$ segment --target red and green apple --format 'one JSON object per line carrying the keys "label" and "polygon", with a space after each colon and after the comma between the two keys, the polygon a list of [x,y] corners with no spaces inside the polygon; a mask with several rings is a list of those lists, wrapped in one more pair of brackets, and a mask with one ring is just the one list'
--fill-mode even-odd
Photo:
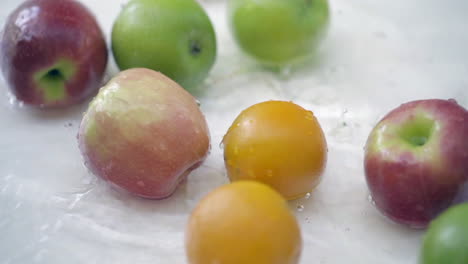
{"label": "red and green apple", "polygon": [[216,42],[214,30],[209,18],[201,6],[194,0],[130,0],[121,11],[113,26],[112,33],[112,49],[117,64],[121,70],[138,67],[142,67],[159,71],[180,84],[188,90],[192,89],[206,77],[214,63],[216,55]]}
{"label": "red and green apple", "polygon": [[106,67],[108,54],[103,34],[94,16],[85,6],[74,0],[27,0],[20,5],[8,16],[1,38],[0,52],[2,71],[13,95],[19,100],[29,105],[44,107],[54,107],[65,106],[80,102],[95,93],[99,87]]}
{"label": "red and green apple", "polygon": [[368,138],[365,149],[365,159],[364,164],[367,183],[376,206],[384,215],[397,222],[416,228],[424,228],[433,219],[450,206],[463,190],[463,185],[468,182],[468,111],[452,100],[428,99],[409,102],[398,107],[386,115],[374,128]]}
{"label": "red and green apple", "polygon": [[82,120],[78,137],[80,149],[86,164],[92,172],[116,186],[124,189],[131,193],[141,197],[156,199],[161,199],[170,196],[182,180],[194,169],[199,166],[208,154],[210,142],[209,133],[206,121],[194,97],[172,80],[158,72],[142,68],[135,68],[120,72],[104,86],[90,104],[88,109]]}

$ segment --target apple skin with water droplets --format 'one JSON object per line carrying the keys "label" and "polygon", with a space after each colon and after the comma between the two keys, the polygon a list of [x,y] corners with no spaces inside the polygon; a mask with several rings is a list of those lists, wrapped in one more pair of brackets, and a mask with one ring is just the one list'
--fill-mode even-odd
{"label": "apple skin with water droplets", "polygon": [[19,5],[8,17],[1,35],[0,58],[3,73],[13,95],[21,102],[27,105],[43,107],[65,107],[80,102],[96,93],[100,86],[107,65],[108,53],[104,36],[93,14],[82,4],[74,0],[28,0]]}
{"label": "apple skin with water droplets", "polygon": [[368,138],[365,149],[365,158],[364,165],[367,184],[376,207],[386,216],[395,222],[415,228],[425,228],[428,224],[432,220],[462,197],[468,180],[468,111],[453,100],[425,99],[406,103],[388,113],[374,128]]}
{"label": "apple skin with water droplets", "polygon": [[90,104],[82,120],[78,136],[79,146],[86,165],[94,174],[119,187],[137,196],[153,199],[161,199],[170,196],[176,189],[178,185],[190,172],[201,164],[209,153],[210,141],[208,126],[195,98],[176,83],[162,74],[149,69],[137,68],[124,71],[113,78],[104,86]]}

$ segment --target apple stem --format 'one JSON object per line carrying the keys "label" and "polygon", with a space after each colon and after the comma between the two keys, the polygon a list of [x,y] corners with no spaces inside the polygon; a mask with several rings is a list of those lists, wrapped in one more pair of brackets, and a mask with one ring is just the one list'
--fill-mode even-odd
{"label": "apple stem", "polygon": [[45,74],[44,74],[40,81],[43,86],[45,93],[47,99],[48,97],[48,100],[58,100],[64,97],[65,96],[64,85],[66,81],[66,79],[63,73],[59,70],[55,68],[54,68],[50,70]]}
{"label": "apple stem", "polygon": [[400,132],[400,137],[408,143],[414,146],[422,146],[426,144],[430,139],[434,129],[435,125],[433,120],[429,118],[421,116],[417,116],[417,117],[411,120],[411,122],[404,124]]}
{"label": "apple stem", "polygon": [[49,71],[46,75],[47,78],[54,79],[63,79],[63,76],[58,69],[53,69]]}
{"label": "apple stem", "polygon": [[194,41],[193,41],[190,46],[190,53],[195,56],[201,53],[202,50],[198,42]]}

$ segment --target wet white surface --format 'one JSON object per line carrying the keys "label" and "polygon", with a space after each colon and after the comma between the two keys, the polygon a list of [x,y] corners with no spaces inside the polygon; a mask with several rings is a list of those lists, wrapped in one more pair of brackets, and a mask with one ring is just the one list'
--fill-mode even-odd
{"label": "wet white surface", "polygon": [[[218,58],[199,98],[211,130],[212,151],[204,165],[193,173],[171,198],[160,201],[143,200],[115,191],[89,173],[82,163],[75,137],[85,104],[61,111],[33,111],[14,103],[8,95],[6,84],[0,80],[0,263],[114,263],[186,263],[184,251],[184,229],[190,211],[201,197],[214,188],[227,182],[221,150],[218,145],[230,124],[241,110],[257,102],[273,99],[291,100],[315,113],[324,129],[329,147],[329,161],[322,183],[310,197],[289,202],[301,225],[304,242],[301,263],[339,264],[343,263],[382,264],[416,264],[422,231],[415,231],[389,222],[377,212],[369,201],[363,171],[363,147],[368,134],[378,119],[393,108],[409,100],[429,98],[454,98],[464,106],[468,106],[468,33],[466,29],[468,2],[461,0],[440,1],[436,0],[391,1],[361,0],[331,0],[332,20],[328,36],[315,61],[287,75],[279,75],[263,70],[241,53],[229,34],[222,0],[204,0],[203,4],[214,22],[218,40]],[[83,0],[96,15],[105,32],[109,32],[123,1],[103,1]],[[0,4],[0,24],[4,23],[6,15],[21,1],[3,0]],[[117,72],[113,61],[109,68],[109,77]]]}

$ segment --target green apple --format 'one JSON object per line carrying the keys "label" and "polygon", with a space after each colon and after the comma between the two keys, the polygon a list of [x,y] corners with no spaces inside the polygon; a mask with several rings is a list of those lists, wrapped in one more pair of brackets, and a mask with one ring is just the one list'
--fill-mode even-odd
{"label": "green apple", "polygon": [[112,48],[115,60],[121,70],[139,67],[149,68],[161,72],[177,82],[189,91],[206,77],[215,61],[216,53],[216,40],[214,31],[211,21],[201,6],[195,0],[131,0],[124,7],[114,23],[112,31]]}
{"label": "green apple", "polygon": [[287,65],[308,57],[313,54],[326,32],[329,20],[329,9],[327,0],[230,0],[228,7],[229,19],[234,37],[243,50],[264,64],[275,66]]}
{"label": "green apple", "polygon": [[448,209],[430,223],[427,233],[425,234],[421,248],[420,259],[420,264],[464,264],[468,263],[468,203],[464,203],[452,207]]}

